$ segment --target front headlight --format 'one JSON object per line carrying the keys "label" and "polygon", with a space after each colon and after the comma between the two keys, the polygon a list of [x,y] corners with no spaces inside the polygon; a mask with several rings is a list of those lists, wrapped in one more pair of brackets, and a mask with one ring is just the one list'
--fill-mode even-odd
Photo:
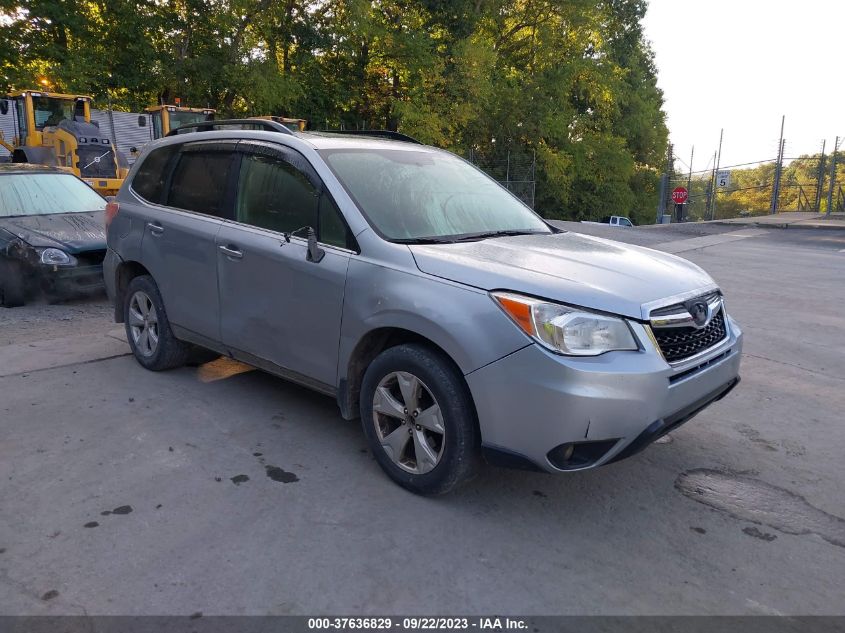
{"label": "front headlight", "polygon": [[494,292],[490,294],[502,310],[525,332],[540,344],[556,353],[579,356],[595,356],[610,351],[634,351],[640,349],[627,323],[623,319],[587,311],[555,303],[547,302],[517,294],[504,292]]}
{"label": "front headlight", "polygon": [[40,255],[40,262],[47,265],[68,266],[72,266],[77,264],[76,258],[59,249],[53,248],[45,248]]}

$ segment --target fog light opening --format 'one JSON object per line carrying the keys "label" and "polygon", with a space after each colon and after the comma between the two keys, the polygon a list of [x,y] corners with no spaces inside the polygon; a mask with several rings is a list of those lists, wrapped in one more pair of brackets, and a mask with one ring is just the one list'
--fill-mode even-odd
{"label": "fog light opening", "polygon": [[573,470],[586,468],[600,461],[617,443],[618,439],[597,441],[566,443],[559,445],[547,453],[547,458],[554,467],[560,470]]}

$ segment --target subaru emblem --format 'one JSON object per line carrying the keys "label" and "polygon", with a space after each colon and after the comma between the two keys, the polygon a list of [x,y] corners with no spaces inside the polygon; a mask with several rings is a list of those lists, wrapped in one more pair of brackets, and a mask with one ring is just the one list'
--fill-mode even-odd
{"label": "subaru emblem", "polygon": [[709,311],[707,303],[700,301],[696,301],[689,308],[690,313],[696,326],[701,327],[705,326],[709,320]]}

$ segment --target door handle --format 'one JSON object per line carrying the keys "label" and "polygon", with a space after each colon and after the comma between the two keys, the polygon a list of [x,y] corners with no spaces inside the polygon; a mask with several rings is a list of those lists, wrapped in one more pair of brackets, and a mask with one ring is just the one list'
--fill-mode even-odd
{"label": "door handle", "polygon": [[149,229],[152,235],[157,236],[161,235],[164,231],[164,227],[159,224],[152,222],[148,222],[146,225]]}
{"label": "door handle", "polygon": [[227,257],[235,259],[239,259],[243,258],[243,252],[238,249],[232,245],[227,246],[219,245],[218,247],[220,251],[224,253]]}

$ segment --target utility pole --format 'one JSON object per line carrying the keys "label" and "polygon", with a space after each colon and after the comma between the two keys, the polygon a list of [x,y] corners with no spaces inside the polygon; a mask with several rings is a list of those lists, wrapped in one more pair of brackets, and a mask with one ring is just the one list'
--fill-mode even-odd
{"label": "utility pole", "polygon": [[717,153],[714,151],[713,161],[713,165],[710,182],[708,183],[706,197],[705,217],[710,217],[713,201],[714,190],[716,177],[716,167]]}
{"label": "utility pole", "polygon": [[661,224],[667,207],[667,203],[669,192],[669,185],[670,175],[673,169],[673,146],[669,143],[667,154],[667,165],[664,174],[661,176],[659,197],[656,220],[656,224]]}
{"label": "utility pole", "polygon": [[693,164],[695,147],[694,149],[694,145],[692,148],[690,161],[689,166],[689,172],[687,186],[687,190],[690,191],[693,169]]}
{"label": "utility pole", "polygon": [[827,202],[826,217],[829,217],[832,211],[833,201],[833,194],[835,186],[836,177],[837,155],[841,138],[837,136],[835,142],[831,158],[830,178]]}
{"label": "utility pole", "polygon": [[[688,194],[691,198],[691,184],[693,169],[694,153],[695,149],[694,144],[691,151],[691,156],[689,166],[689,171],[687,184],[687,188]],[[689,197],[686,203],[687,207],[687,217],[689,217],[689,206],[691,202]]]}
{"label": "utility pole", "polygon": [[823,183],[825,171],[825,160],[826,138],[822,143],[821,155],[820,157],[817,178],[816,196],[815,197],[814,209],[816,213],[820,213],[820,209],[823,186]]}
{"label": "utility pole", "polygon": [[659,197],[656,220],[656,224],[661,224],[664,213],[665,214],[668,185],[668,176],[664,173],[660,178]]}
{"label": "utility pole", "polygon": [[720,138],[718,151],[715,160],[712,176],[712,191],[710,211],[710,219],[715,220],[717,200],[716,177],[720,166],[724,132],[723,127],[720,132]]}
{"label": "utility pole", "polygon": [[780,180],[782,165],[784,141],[783,137],[785,122],[785,114],[782,118],[782,122],[780,136],[779,138],[777,163],[775,169],[774,179],[770,212],[772,214],[776,214],[778,207],[780,184]]}

